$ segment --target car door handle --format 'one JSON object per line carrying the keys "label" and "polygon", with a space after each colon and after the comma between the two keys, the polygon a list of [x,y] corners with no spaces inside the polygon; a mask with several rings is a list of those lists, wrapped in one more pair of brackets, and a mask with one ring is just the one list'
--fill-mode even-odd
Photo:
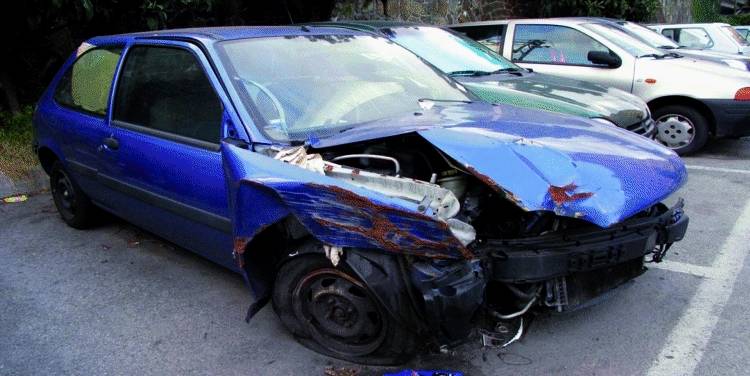
{"label": "car door handle", "polygon": [[112,137],[108,137],[103,140],[102,149],[115,150],[119,149],[119,141],[116,139]]}

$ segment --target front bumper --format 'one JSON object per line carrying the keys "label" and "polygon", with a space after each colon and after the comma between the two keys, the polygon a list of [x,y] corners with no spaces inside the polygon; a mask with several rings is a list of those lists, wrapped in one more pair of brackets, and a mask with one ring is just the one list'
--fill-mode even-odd
{"label": "front bumper", "polygon": [[494,240],[486,242],[481,250],[489,255],[491,270],[491,279],[502,282],[518,284],[543,281],[573,273],[590,271],[611,266],[652,254],[658,247],[670,244],[682,239],[688,227],[689,219],[683,212],[683,204],[681,200],[677,205],[668,209],[663,206],[656,207],[662,211],[651,216],[631,219],[606,229],[596,229],[561,235],[556,234],[512,240]]}
{"label": "front bumper", "polygon": [[715,136],[720,137],[737,137],[750,136],[750,101],[738,101],[731,99],[710,99],[704,101],[711,111],[715,120],[716,127]]}
{"label": "front bumper", "polygon": [[656,134],[656,128],[654,120],[649,117],[637,123],[624,127],[626,129],[630,131],[641,135],[648,138],[653,139]]}
{"label": "front bumper", "polygon": [[661,204],[655,206],[649,214],[630,219],[608,228],[511,240],[498,240],[486,241],[475,249],[480,258],[469,261],[451,262],[447,260],[412,264],[411,281],[421,297],[417,303],[428,331],[439,338],[442,343],[455,343],[467,337],[479,312],[493,310],[491,300],[498,300],[490,286],[530,286],[542,293],[540,303],[560,311],[568,311],[584,306],[615,287],[636,277],[644,272],[643,264],[648,254],[656,261],[660,260],[671,244],[682,239],[688,227],[689,219],[683,212],[682,200],[670,209]]}

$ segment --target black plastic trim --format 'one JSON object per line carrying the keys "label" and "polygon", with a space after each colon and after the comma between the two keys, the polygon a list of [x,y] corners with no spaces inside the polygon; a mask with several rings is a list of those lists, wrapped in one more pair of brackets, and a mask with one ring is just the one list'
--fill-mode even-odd
{"label": "black plastic trim", "polygon": [[642,257],[652,252],[657,245],[669,244],[681,240],[687,230],[689,218],[682,213],[681,203],[673,208],[662,212],[652,217],[632,219],[610,228],[564,235],[549,235],[505,241],[501,240],[489,240],[475,250],[489,256],[491,268],[491,279],[503,282],[518,283],[537,282],[578,272],[583,272],[600,269]]}

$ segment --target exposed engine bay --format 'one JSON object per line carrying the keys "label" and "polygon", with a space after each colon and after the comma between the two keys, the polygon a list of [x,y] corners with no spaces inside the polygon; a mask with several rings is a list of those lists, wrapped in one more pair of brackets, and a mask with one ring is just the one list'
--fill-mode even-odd
{"label": "exposed engine bay", "polygon": [[540,235],[552,231],[592,225],[574,218],[560,217],[551,212],[527,212],[520,208],[501,191],[490,187],[469,171],[467,166],[462,166],[416,135],[408,137],[390,138],[317,150],[307,150],[302,146],[268,152],[276,159],[327,175],[393,197],[397,197],[420,204],[420,210],[448,223],[454,234],[466,246],[477,240],[492,238],[503,239]]}

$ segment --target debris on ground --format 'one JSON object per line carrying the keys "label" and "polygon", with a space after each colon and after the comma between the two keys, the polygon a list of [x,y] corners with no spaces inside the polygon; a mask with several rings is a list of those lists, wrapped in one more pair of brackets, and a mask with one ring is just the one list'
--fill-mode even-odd
{"label": "debris on ground", "polygon": [[28,197],[27,195],[23,194],[19,195],[18,195],[6,197],[2,199],[3,203],[9,204],[10,203],[17,203],[27,201]]}
{"label": "debris on ground", "polygon": [[341,368],[327,367],[325,370],[324,375],[327,376],[358,376],[359,374],[359,370],[352,368],[343,367]]}
{"label": "debris on ground", "polygon": [[462,372],[455,371],[441,370],[414,370],[408,369],[395,373],[388,373],[383,376],[463,376]]}

